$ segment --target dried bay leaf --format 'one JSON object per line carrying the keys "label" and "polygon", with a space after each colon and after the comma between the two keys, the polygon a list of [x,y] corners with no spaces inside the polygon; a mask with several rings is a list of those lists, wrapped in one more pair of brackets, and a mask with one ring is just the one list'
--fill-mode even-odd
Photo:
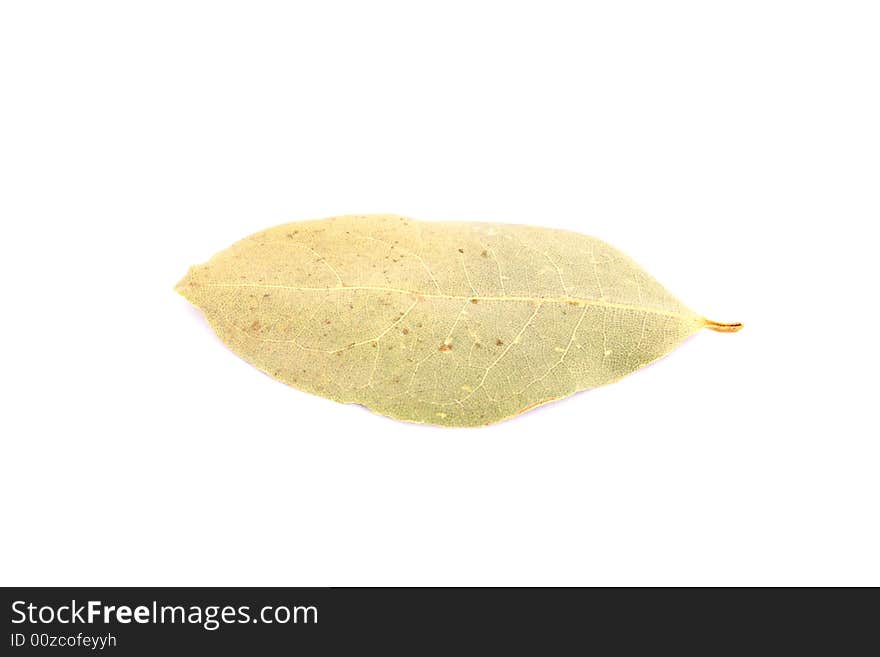
{"label": "dried bay leaf", "polygon": [[595,238],[567,231],[516,225],[421,221],[394,215],[345,216],[276,226],[243,239],[187,273],[175,289],[201,310],[220,338],[239,356],[286,384],[342,402],[361,404],[378,413],[406,421],[452,426],[484,425],[512,417],[541,404],[620,379],[671,351],[683,340],[702,328],[734,333],[742,325],[714,323],[691,311],[623,253]]}

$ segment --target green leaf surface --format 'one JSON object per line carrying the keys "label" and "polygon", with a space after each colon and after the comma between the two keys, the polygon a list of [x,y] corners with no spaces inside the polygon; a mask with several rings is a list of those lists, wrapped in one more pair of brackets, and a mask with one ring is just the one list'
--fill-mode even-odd
{"label": "green leaf surface", "polygon": [[517,225],[451,222],[424,222],[395,215],[341,216],[282,225],[249,236],[189,271],[175,288],[202,311],[218,335],[238,355],[273,377],[296,388],[342,402],[361,404],[376,412],[405,421],[451,426],[474,426],[494,423],[575,392],[616,381],[668,353],[687,337],[703,328],[733,333],[742,325],[713,323],[690,310],[624,254],[598,239],[568,231]]}

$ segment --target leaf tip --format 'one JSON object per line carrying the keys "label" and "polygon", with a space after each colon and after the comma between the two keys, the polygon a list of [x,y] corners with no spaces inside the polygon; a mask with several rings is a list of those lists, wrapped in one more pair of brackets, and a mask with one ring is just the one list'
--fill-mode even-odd
{"label": "leaf tip", "polygon": [[706,319],[704,319],[704,326],[709,329],[717,332],[728,333],[734,333],[740,331],[743,327],[743,323],[721,323]]}
{"label": "leaf tip", "polygon": [[192,302],[193,291],[198,285],[198,283],[194,281],[193,273],[195,268],[191,267],[185,276],[175,285],[174,290],[189,301]]}

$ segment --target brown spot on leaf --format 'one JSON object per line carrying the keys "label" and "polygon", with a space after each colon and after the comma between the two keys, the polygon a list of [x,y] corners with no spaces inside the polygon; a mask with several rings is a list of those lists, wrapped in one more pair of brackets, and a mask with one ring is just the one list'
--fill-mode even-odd
{"label": "brown spot on leaf", "polygon": [[505,343],[500,339],[496,339],[495,343],[497,347],[498,346],[501,346]]}
{"label": "brown spot on leaf", "polygon": [[256,320],[251,324],[250,329],[254,331],[259,331],[261,327],[261,325],[259,321]]}
{"label": "brown spot on leaf", "polygon": [[485,258],[489,257],[488,256],[488,252],[485,250],[484,249],[481,253],[481,256]]}
{"label": "brown spot on leaf", "polygon": [[409,329],[405,327],[402,329],[402,333],[405,335],[409,334]]}
{"label": "brown spot on leaf", "polygon": [[463,254],[464,252],[463,248],[459,248],[458,251],[459,253]]}
{"label": "brown spot on leaf", "polygon": [[479,302],[480,301],[476,298],[471,298],[470,302],[473,304],[478,304]]}
{"label": "brown spot on leaf", "polygon": [[439,347],[439,351],[444,352],[448,352],[452,350],[452,346],[449,344],[444,343]]}

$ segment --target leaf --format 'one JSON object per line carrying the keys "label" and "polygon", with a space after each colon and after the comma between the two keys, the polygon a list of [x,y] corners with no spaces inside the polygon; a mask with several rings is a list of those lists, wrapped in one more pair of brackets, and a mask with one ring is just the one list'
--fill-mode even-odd
{"label": "leaf", "polygon": [[280,225],[246,238],[190,270],[175,288],[203,312],[218,336],[242,358],[285,384],[341,402],[361,404],[376,412],[406,421],[452,426],[485,425],[509,418],[541,404],[620,379],[669,352],[701,327],[731,333],[742,325],[714,323],[691,311],[625,255],[598,239],[567,231],[525,226],[478,223],[425,222],[394,215],[342,216]]}

